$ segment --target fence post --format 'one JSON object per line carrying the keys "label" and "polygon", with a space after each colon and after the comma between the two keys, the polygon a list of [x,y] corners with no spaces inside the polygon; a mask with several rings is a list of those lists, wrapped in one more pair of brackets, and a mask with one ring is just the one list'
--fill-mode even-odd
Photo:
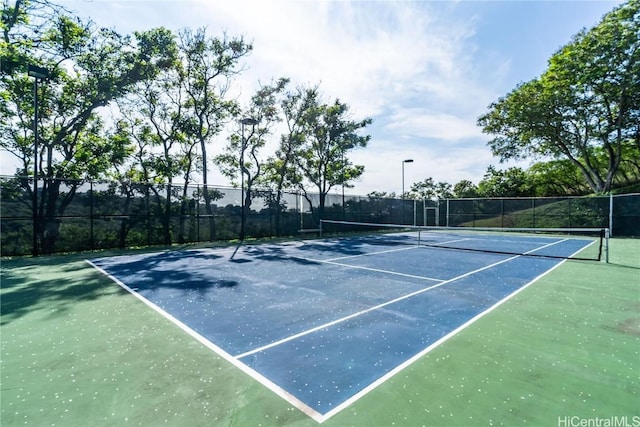
{"label": "fence post", "polygon": [[450,213],[450,200],[448,197],[446,200],[446,226],[449,227],[450,225],[449,221]]}
{"label": "fence post", "polygon": [[427,214],[426,197],[425,199],[424,197],[422,206],[423,210],[423,226],[426,226],[427,224]]}
{"label": "fence post", "polygon": [[535,214],[536,204],[535,205],[536,198],[532,196],[531,201],[532,220],[532,228],[535,228],[536,226],[536,218]]}
{"label": "fence post", "polygon": [[150,193],[151,189],[148,187],[152,184],[146,183],[145,200],[146,208],[146,212],[147,234],[147,246],[149,246],[151,241],[151,226],[150,203]]}
{"label": "fence post", "polygon": [[611,229],[606,229],[605,232],[605,259],[606,263],[609,263],[609,238],[611,235]]}
{"label": "fence post", "polygon": [[613,195],[611,192],[609,195],[609,236],[613,236]]}
{"label": "fence post", "polygon": [[93,181],[90,181],[90,247],[92,251],[95,250],[94,226],[94,192]]}
{"label": "fence post", "polygon": [[476,210],[477,206],[477,199],[475,199],[473,200],[472,211],[472,226],[475,227]]}
{"label": "fence post", "polygon": [[301,193],[298,189],[295,194],[296,194],[296,202],[298,206],[298,208],[300,219],[300,225],[299,229],[304,229],[303,216],[303,212],[302,195]]}

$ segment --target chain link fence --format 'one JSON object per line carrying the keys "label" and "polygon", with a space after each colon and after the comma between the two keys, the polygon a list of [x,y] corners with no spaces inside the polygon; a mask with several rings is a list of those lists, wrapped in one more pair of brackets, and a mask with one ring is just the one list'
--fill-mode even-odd
{"label": "chain link fence", "polygon": [[[44,253],[72,252],[102,249],[234,240],[240,237],[255,238],[299,235],[299,231],[318,228],[320,196],[291,192],[279,193],[267,190],[252,190],[251,204],[244,207],[246,221],[242,221],[243,195],[240,189],[216,186],[190,185],[155,185],[124,182],[101,181],[37,180],[35,196],[33,178],[0,177],[0,240],[2,257]],[[428,200],[420,201],[333,194],[326,195],[323,219],[395,224],[501,227],[611,227],[613,236],[640,236],[640,193],[609,197],[551,198],[453,199],[436,201]]]}

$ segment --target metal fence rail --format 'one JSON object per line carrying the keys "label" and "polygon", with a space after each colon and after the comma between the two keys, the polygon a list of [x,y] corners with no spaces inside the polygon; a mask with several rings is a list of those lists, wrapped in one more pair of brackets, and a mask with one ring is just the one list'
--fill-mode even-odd
{"label": "metal fence rail", "polygon": [[[104,181],[38,180],[38,195],[33,198],[33,178],[0,177],[0,234],[1,256],[9,256],[171,244],[231,240],[240,238],[242,210],[242,191],[236,188],[195,185],[158,185]],[[423,200],[419,201],[330,194],[326,198],[323,218],[363,222],[426,225],[522,227],[610,227],[614,236],[640,236],[640,194],[598,197],[541,199],[531,198]],[[267,190],[254,190],[251,205],[246,207],[245,237],[296,236],[301,229],[317,228],[319,219],[318,214],[319,196],[290,192],[277,193]],[[34,199],[37,203],[34,215]]]}

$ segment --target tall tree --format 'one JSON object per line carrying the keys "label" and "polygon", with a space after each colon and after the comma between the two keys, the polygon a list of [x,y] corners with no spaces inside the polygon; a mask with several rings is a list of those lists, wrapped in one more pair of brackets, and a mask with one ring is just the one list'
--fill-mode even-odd
{"label": "tall tree", "polygon": [[184,158],[192,151],[187,146],[183,125],[182,111],[184,94],[182,88],[178,63],[166,70],[154,80],[145,82],[141,89],[134,94],[127,110],[122,112],[135,126],[133,130],[139,146],[146,149],[139,154],[146,156],[143,159],[148,188],[154,193],[156,202],[154,208],[162,226],[163,244],[172,243],[171,228],[172,204],[174,193],[173,185],[174,179],[181,174],[190,175],[191,160]]}
{"label": "tall tree", "polygon": [[[624,155],[623,145],[631,143],[638,149],[631,155],[640,156],[640,0],[631,0],[611,11],[594,29],[582,31],[550,58],[548,68],[541,77],[520,85],[507,95],[491,105],[488,112],[477,120],[484,132],[496,136],[488,143],[494,154],[504,160],[536,157],[567,158],[580,170],[588,186],[595,192],[609,192]],[[606,154],[605,158],[598,158],[598,150]]]}
{"label": "tall tree", "polygon": [[[176,238],[180,243],[185,239],[186,225],[190,216],[188,212],[193,204],[189,190],[198,172],[202,173],[204,184],[202,193],[209,222],[209,239],[215,239],[215,220],[211,202],[221,197],[221,193],[208,187],[208,171],[207,150],[214,137],[220,133],[230,116],[238,110],[235,100],[226,98],[231,78],[237,71],[239,59],[251,49],[242,39],[217,38],[208,36],[205,29],[194,31],[184,29],[179,32],[176,43],[177,57],[173,65],[131,97],[129,106],[123,110],[134,127],[133,131],[139,147],[146,147],[140,153],[144,156],[136,166],[144,170],[143,178],[156,186],[150,187],[156,198],[156,208],[163,227],[163,240],[166,245],[172,241],[171,219],[174,199],[179,199],[179,225]],[[181,176],[181,192],[173,188],[174,178]]]}
{"label": "tall tree", "polygon": [[236,101],[228,97],[231,79],[243,70],[239,60],[251,52],[253,46],[245,42],[242,37],[230,38],[225,34],[221,38],[207,36],[206,29],[202,28],[195,31],[185,29],[179,32],[179,44],[182,55],[182,68],[186,107],[183,111],[188,138],[199,145],[203,188],[206,215],[209,219],[209,238],[213,241],[216,237],[216,228],[212,202],[221,196],[220,192],[209,188],[209,158],[208,151],[213,140],[219,134],[230,119],[238,114],[238,107]]}
{"label": "tall tree", "polygon": [[270,190],[267,200],[271,209],[275,212],[275,227],[277,236],[281,233],[281,218],[287,207],[283,200],[284,190],[298,187],[302,179],[299,172],[296,168],[296,154],[304,142],[304,117],[308,109],[316,103],[318,93],[316,88],[306,88],[299,86],[293,91],[286,93],[279,103],[286,129],[280,138],[280,144],[274,155],[267,160],[262,184]]}
{"label": "tall tree", "polygon": [[[296,153],[296,166],[302,179],[297,185],[309,202],[316,221],[324,218],[326,196],[332,188],[342,185],[349,187],[354,180],[361,176],[364,171],[364,166],[352,164],[348,157],[348,152],[358,148],[365,148],[370,139],[370,135],[359,135],[359,131],[373,122],[370,117],[359,121],[349,119],[349,106],[337,99],[333,104],[321,104],[316,94],[309,92],[307,96],[314,98],[314,104],[308,106],[304,115],[304,141]],[[317,190],[318,198],[317,211],[307,190],[308,184]]]}
{"label": "tall tree", "polygon": [[[133,90],[138,82],[154,78],[160,70],[172,62],[175,51],[171,33],[164,29],[134,33],[134,37],[124,36],[107,29],[97,29],[89,22],[83,22],[77,17],[66,15],[64,9],[50,8],[51,15],[42,17],[41,13],[47,2],[18,1],[11,6],[3,2],[2,24],[4,37],[1,54],[46,68],[50,71],[50,77],[41,87],[37,95],[40,108],[38,119],[38,176],[42,181],[39,191],[36,219],[36,233],[43,253],[53,252],[59,233],[59,217],[71,203],[82,180],[99,177],[114,164],[121,163],[129,151],[122,139],[106,137],[103,122],[98,111]],[[8,136],[0,141],[2,147],[20,159],[22,167],[17,171],[18,175],[32,174],[34,167],[33,135],[30,131],[34,113],[30,96],[31,79],[18,68],[12,68],[0,79],[0,97],[5,101],[0,108],[0,134]],[[25,180],[25,192],[31,192]]]}
{"label": "tall tree", "polygon": [[544,162],[538,162],[532,165],[526,172],[529,180],[534,190],[536,196],[545,197],[588,194],[590,190],[585,181],[580,171],[573,162],[567,159],[561,159]]}
{"label": "tall tree", "polygon": [[[252,96],[250,106],[246,110],[239,122],[240,130],[229,137],[229,143],[222,154],[216,157],[216,163],[220,165],[221,171],[224,175],[234,180],[240,178],[244,191],[242,205],[242,224],[246,223],[246,216],[250,209],[254,195],[255,184],[260,181],[265,172],[266,157],[262,152],[266,142],[266,138],[271,134],[273,126],[281,120],[278,105],[278,95],[284,91],[289,80],[285,78],[281,78],[268,85],[261,85],[256,93]],[[243,123],[248,117],[254,123]],[[242,229],[240,238],[244,238],[244,229]]]}

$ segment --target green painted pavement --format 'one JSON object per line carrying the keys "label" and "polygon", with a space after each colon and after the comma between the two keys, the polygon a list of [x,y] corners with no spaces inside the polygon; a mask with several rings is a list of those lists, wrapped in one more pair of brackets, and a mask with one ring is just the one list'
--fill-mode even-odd
{"label": "green painted pavement", "polygon": [[[5,426],[32,425],[85,426],[89,425],[200,426],[312,426],[318,424],[217,355],[87,265],[79,255],[3,260],[1,281],[1,364],[0,425]],[[640,239],[611,239],[611,264],[572,261],[565,263],[350,406],[325,422],[322,426],[439,426],[510,425],[558,426],[560,422],[626,417],[631,424],[640,416]]]}

